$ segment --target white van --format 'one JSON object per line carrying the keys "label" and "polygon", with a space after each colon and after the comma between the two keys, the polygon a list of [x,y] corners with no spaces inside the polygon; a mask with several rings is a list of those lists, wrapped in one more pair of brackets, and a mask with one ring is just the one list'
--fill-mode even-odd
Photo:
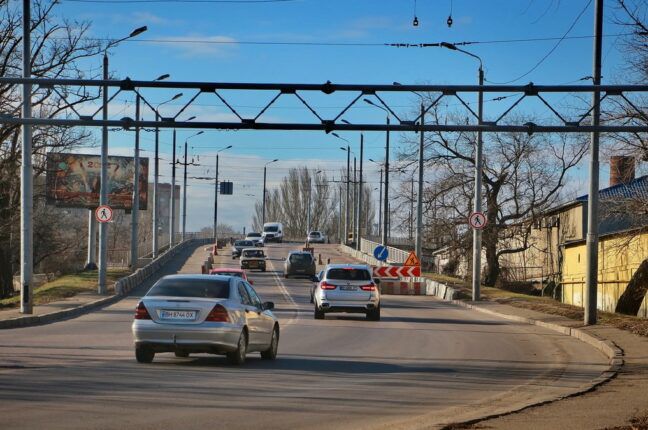
{"label": "white van", "polygon": [[283,240],[283,224],[276,222],[268,222],[263,225],[263,229],[262,236],[263,234],[264,243],[272,242],[273,241],[281,243]]}

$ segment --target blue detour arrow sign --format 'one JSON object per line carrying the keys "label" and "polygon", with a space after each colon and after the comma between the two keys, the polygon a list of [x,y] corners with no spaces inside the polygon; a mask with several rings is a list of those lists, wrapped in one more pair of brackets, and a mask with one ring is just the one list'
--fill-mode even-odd
{"label": "blue detour arrow sign", "polygon": [[373,254],[376,259],[380,261],[386,261],[388,257],[388,250],[386,246],[383,245],[379,245],[375,247]]}

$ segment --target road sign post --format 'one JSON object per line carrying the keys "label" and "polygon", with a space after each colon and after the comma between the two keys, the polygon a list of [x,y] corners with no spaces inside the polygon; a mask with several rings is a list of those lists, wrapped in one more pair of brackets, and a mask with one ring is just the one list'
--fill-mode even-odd
{"label": "road sign post", "polygon": [[100,223],[107,223],[112,221],[113,217],[113,210],[110,206],[104,205],[100,205],[95,211],[95,216],[96,220]]}

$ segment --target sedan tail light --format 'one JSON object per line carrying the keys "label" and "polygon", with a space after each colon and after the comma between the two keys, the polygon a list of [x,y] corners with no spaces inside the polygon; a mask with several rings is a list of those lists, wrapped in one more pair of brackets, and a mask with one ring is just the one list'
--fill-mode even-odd
{"label": "sedan tail light", "polygon": [[326,290],[333,290],[337,288],[337,286],[335,285],[330,284],[324,281],[320,284],[321,289]]}
{"label": "sedan tail light", "polygon": [[152,319],[148,311],[143,302],[140,301],[137,306],[136,309],[135,316],[134,314],[134,319],[144,320],[148,320]]}
{"label": "sedan tail light", "polygon": [[370,284],[366,285],[360,286],[360,289],[364,291],[374,291],[376,290],[376,286],[373,284]]}
{"label": "sedan tail light", "polygon": [[225,307],[220,304],[216,304],[207,316],[206,321],[215,322],[230,322],[229,314]]}

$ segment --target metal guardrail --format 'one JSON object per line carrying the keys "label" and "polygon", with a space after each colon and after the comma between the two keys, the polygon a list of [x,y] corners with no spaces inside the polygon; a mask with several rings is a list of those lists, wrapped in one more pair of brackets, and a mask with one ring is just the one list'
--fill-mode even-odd
{"label": "metal guardrail", "polygon": [[[388,252],[388,256],[387,263],[398,264],[402,264],[406,261],[408,257],[410,252],[397,248],[391,246],[387,246]],[[376,246],[380,245],[380,243],[365,239],[361,237],[360,246],[360,251],[368,255],[373,255],[373,252]]]}

